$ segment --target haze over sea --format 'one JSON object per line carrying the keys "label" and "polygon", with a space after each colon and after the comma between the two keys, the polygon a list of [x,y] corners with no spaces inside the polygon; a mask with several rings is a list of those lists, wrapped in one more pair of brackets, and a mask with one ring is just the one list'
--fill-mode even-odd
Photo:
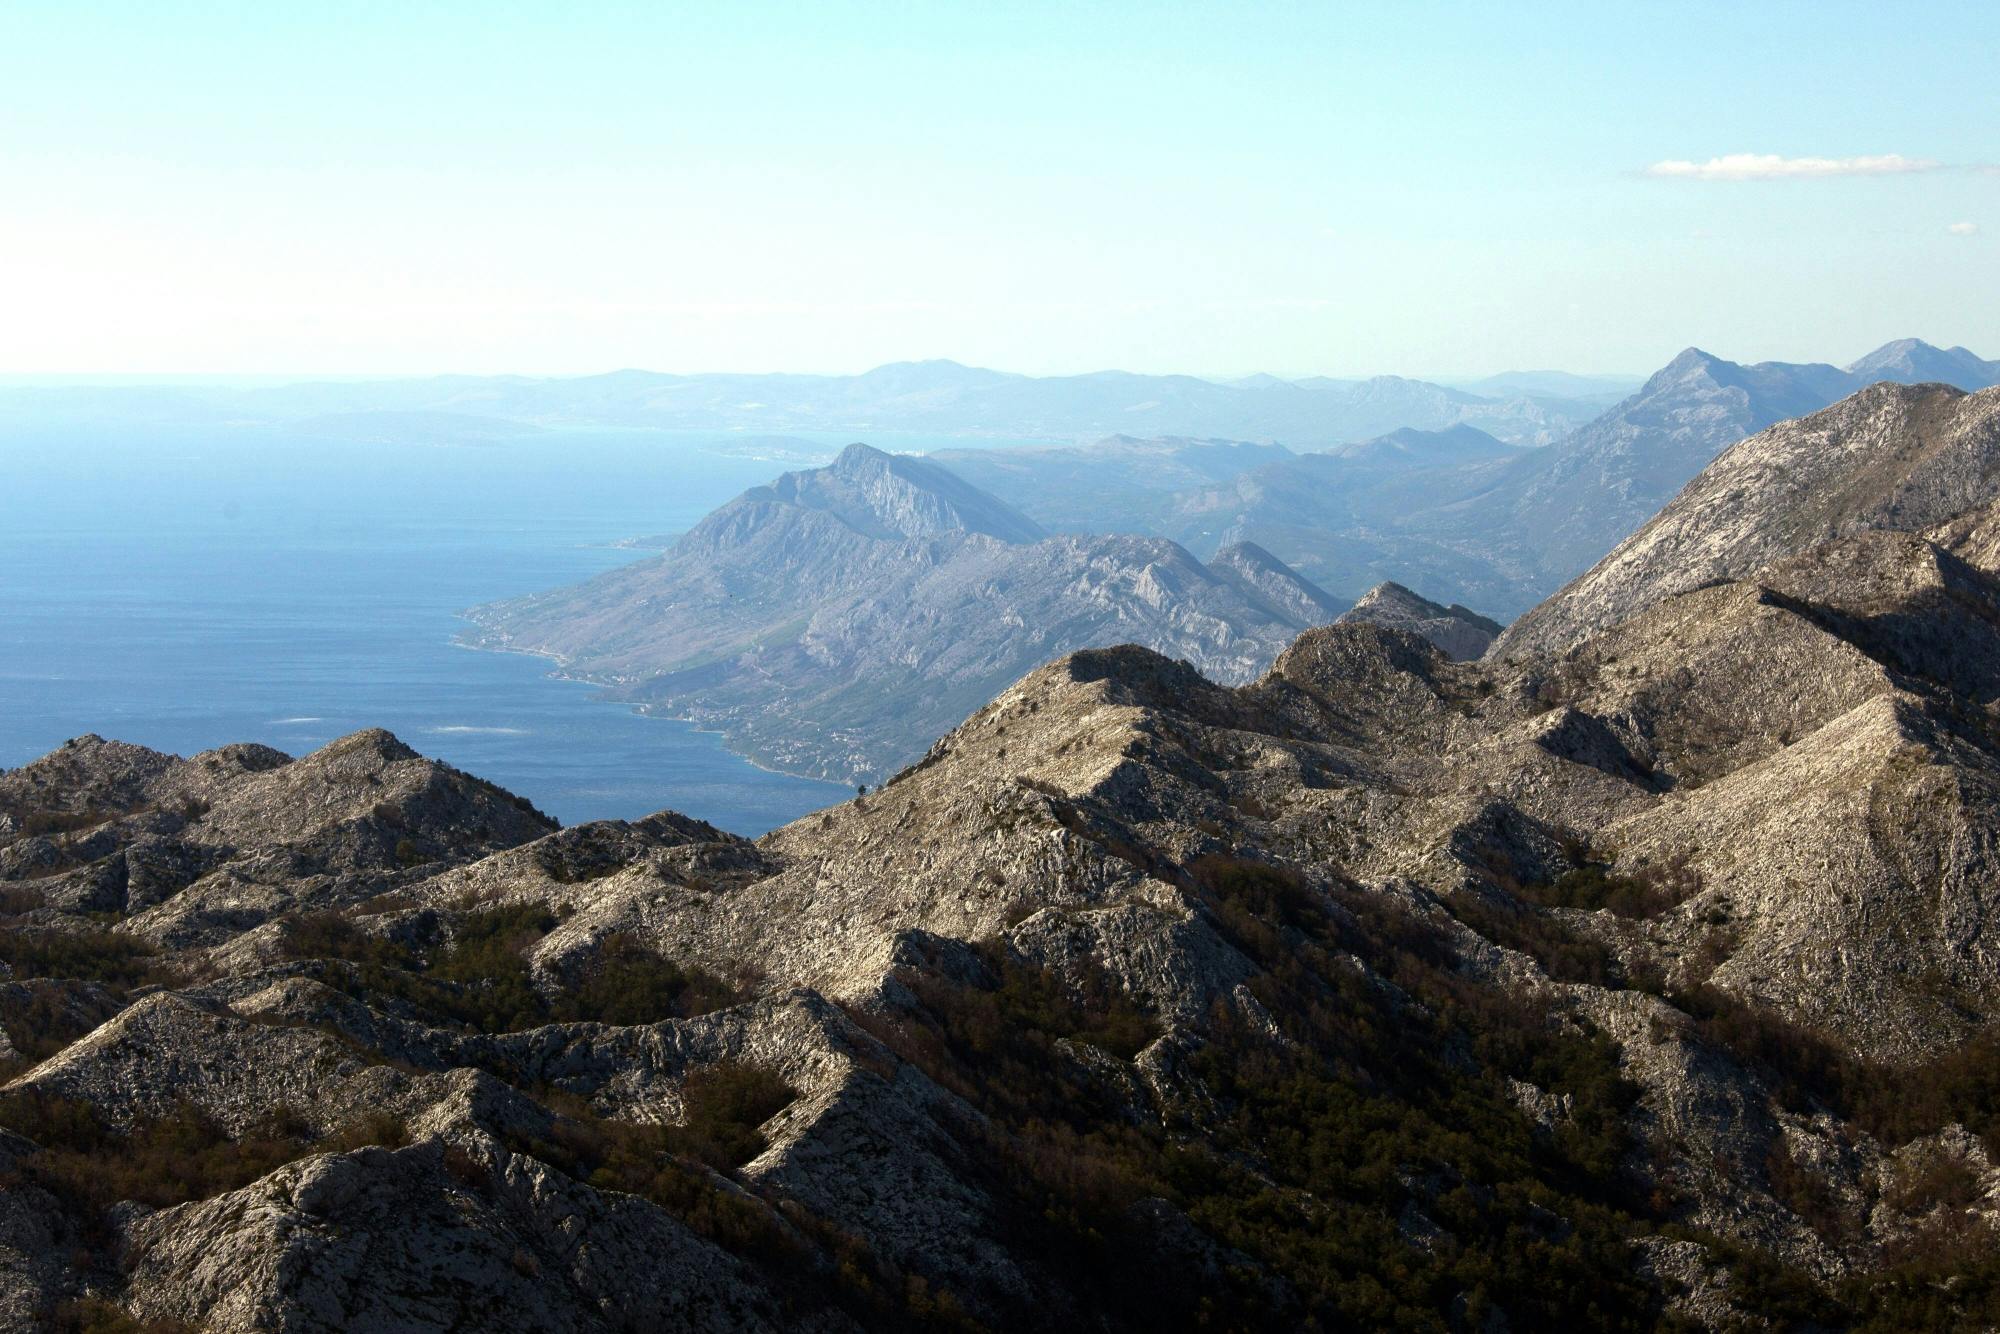
{"label": "haze over sea", "polygon": [[[15,767],[86,731],[186,755],[227,742],[258,741],[298,755],[359,727],[386,726],[415,748],[501,784],[567,823],[674,809],[752,836],[852,793],[840,786],[765,771],[725,751],[716,736],[596,699],[590,686],[551,678],[546,661],[455,647],[459,610],[480,602],[573,582],[649,553],[610,546],[621,537],[679,531],[734,494],[843,443],[843,435],[770,446],[738,436],[647,432],[554,432],[469,442],[411,444],[401,427],[383,440],[349,428],[338,438],[260,428],[133,429],[114,424],[7,429],[0,445],[0,767]],[[910,449],[943,441],[883,442]]]}

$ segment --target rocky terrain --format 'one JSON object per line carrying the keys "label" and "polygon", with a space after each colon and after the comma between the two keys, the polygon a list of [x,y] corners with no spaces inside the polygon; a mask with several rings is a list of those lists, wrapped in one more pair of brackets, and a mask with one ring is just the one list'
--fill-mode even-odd
{"label": "rocky terrain", "polygon": [[[1562,649],[1456,663],[1419,635],[1362,619],[1306,631],[1257,679],[1233,688],[1136,646],[1072,652],[1008,686],[883,787],[749,843],[672,814],[556,830],[523,802],[366,732],[299,759],[241,746],[180,760],[89,736],[0,779],[0,1020],[13,1054],[0,1102],[0,1310],[11,1324],[171,1330],[841,1328],[1980,1329],[1999,1321],[2000,958],[1993,946],[2000,879],[2000,490],[1968,462],[1993,396],[1872,390],[1815,421],[1813,456],[1833,461],[1795,535],[1769,544],[1725,523],[1715,549],[1766,553],[1752,568],[1682,580],[1708,553],[1695,528],[1654,556],[1661,582]],[[1792,514],[1795,497],[1727,511]]]}
{"label": "rocky terrain", "polygon": [[1744,577],[1776,560],[1827,540],[1866,529],[1920,531],[1960,513],[1993,492],[2000,469],[2000,388],[1968,395],[1943,383],[1907,386],[1885,381],[1818,413],[1772,427],[1730,448],[1662,510],[1579,578],[1511,625],[1492,651],[1507,654],[1565,649],[1592,631],[1670,596],[1709,582]]}
{"label": "rocky terrain", "polygon": [[1455,662],[1482,657],[1503,628],[1496,622],[1457,604],[1443,607],[1394,582],[1386,582],[1369,591],[1348,610],[1336,618],[1336,623],[1367,622],[1403,631],[1427,640]]}
{"label": "rocky terrain", "polygon": [[783,769],[849,781],[875,781],[922,754],[932,739],[1031,667],[1072,648],[1136,641],[1193,664],[1216,679],[1239,683],[1258,675],[1298,632],[1338,616],[1342,606],[1263,550],[1243,544],[1202,563],[1171,540],[1128,536],[1049,536],[1031,519],[934,463],[855,445],[828,467],[786,474],[718,509],[658,558],[616,570],[582,585],[475,609],[473,643],[552,656],[570,674],[609,685],[616,697],[721,731],[732,748]]}

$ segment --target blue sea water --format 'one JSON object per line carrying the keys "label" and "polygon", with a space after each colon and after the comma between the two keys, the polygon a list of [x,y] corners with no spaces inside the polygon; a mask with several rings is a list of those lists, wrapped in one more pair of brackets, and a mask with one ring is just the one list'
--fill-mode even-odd
{"label": "blue sea water", "polygon": [[675,809],[752,836],[844,797],[848,788],[762,770],[722,749],[718,737],[594,698],[591,687],[553,679],[540,659],[457,648],[458,612],[475,603],[569,583],[648,554],[609,546],[621,537],[679,531],[734,494],[800,462],[774,458],[732,437],[646,432],[554,432],[508,439],[418,444],[244,429],[125,430],[114,425],[0,431],[0,767],[15,767],[86,731],[184,754],[232,741],[259,741],[298,755],[361,726],[385,726],[416,748],[514,790],[566,823]]}

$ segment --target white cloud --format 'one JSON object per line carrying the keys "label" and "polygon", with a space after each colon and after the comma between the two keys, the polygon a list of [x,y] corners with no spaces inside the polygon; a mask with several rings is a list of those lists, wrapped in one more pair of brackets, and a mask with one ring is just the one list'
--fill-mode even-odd
{"label": "white cloud", "polygon": [[1662,178],[1713,180],[1752,180],[1902,174],[1935,170],[1943,165],[1930,159],[1915,159],[1896,154],[1838,158],[1816,157],[1787,158],[1779,155],[1739,153],[1712,158],[1704,162],[1668,159],[1645,168],[1645,175]]}
{"label": "white cloud", "polygon": [[1963,221],[1949,224],[1945,230],[1953,236],[1973,236],[1979,232],[1979,225],[1975,222]]}

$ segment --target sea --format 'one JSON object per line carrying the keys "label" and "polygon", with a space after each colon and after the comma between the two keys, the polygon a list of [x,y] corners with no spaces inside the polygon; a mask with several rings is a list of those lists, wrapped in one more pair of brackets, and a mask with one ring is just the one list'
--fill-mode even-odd
{"label": "sea", "polygon": [[[568,584],[652,554],[619,541],[683,531],[728,498],[785,470],[825,461],[856,433],[766,439],[723,433],[576,430],[428,440],[404,421],[372,433],[365,422],[306,428],[129,425],[114,421],[0,428],[0,768],[14,768],[86,732],[184,755],[229,742],[256,741],[299,755],[360,727],[385,726],[414,748],[506,787],[567,824],[673,809],[751,837],[851,795],[852,788],[759,768],[685,722],[641,715],[580,683],[555,678],[543,659],[459,647],[460,612],[478,603]],[[870,441],[896,451],[962,445],[967,441],[894,436]]]}

